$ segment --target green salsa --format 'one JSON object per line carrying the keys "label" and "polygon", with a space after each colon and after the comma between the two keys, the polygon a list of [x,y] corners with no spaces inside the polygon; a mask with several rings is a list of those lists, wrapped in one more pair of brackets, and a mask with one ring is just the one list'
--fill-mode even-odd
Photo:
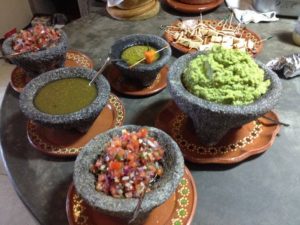
{"label": "green salsa", "polygon": [[187,90],[196,96],[204,99],[210,101],[223,104],[236,105],[244,105],[252,103],[262,95],[266,93],[270,84],[270,79],[265,80],[264,76],[264,72],[246,52],[230,49],[226,49],[220,46],[214,46],[208,54],[198,56],[189,63],[182,76],[182,81]]}
{"label": "green salsa", "polygon": [[51,82],[40,89],[34,99],[34,104],[36,108],[42,112],[53,115],[59,115],[71,113],[78,111],[83,108],[87,106],[93,102],[97,95],[97,89],[94,83],[89,87],[89,80],[82,78],[67,78]]}
{"label": "green salsa", "polygon": [[[123,51],[121,55],[121,59],[127,63],[128,65],[132,65],[145,57],[144,53],[147,51],[152,50],[156,51],[158,50],[154,48],[149,46],[143,45],[137,45],[129,47]],[[155,62],[159,57],[159,53],[156,53],[155,56]]]}

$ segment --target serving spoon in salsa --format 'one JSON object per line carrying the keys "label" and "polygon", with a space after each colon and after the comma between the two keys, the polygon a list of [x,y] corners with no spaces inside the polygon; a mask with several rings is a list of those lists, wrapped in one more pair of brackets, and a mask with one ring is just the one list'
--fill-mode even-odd
{"label": "serving spoon in salsa", "polygon": [[91,86],[91,85],[98,76],[98,75],[102,73],[106,67],[111,61],[111,58],[108,56],[105,61],[101,68],[100,68],[89,83],[89,86]]}

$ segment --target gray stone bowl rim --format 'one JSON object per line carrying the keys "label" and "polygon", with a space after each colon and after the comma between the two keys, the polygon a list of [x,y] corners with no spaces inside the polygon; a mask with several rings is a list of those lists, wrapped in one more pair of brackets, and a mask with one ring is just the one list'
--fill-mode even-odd
{"label": "gray stone bowl rim", "polygon": [[[162,38],[156,35],[146,34],[134,34],[128,35],[123,37],[119,39],[113,44],[111,48],[110,55],[112,59],[121,59],[121,53],[127,48],[136,45],[144,45],[149,44],[149,46],[159,49],[167,46],[169,47],[160,52],[160,58],[153,63],[149,64],[144,64],[142,63],[132,68],[129,68],[128,64],[122,60],[111,61],[114,64],[125,70],[135,71],[139,72],[140,71],[150,71],[155,70],[162,67],[167,64],[170,58],[172,53],[171,48],[168,42]],[[121,46],[121,48],[118,47]]]}
{"label": "gray stone bowl rim", "polygon": [[[65,67],[53,70],[44,73],[33,79],[26,85],[24,89],[20,95],[19,104],[22,112],[30,119],[38,121],[42,121],[43,123],[56,124],[69,124],[74,122],[75,119],[77,121],[89,119],[90,115],[99,111],[99,107],[103,108],[106,104],[110,94],[110,86],[107,80],[103,75],[99,75],[94,82],[97,88],[97,90],[101,90],[97,96],[92,103],[88,106],[78,111],[71,113],[59,115],[53,115],[42,112],[37,109],[33,104],[33,100],[38,90],[47,84],[47,83],[65,78],[80,77],[85,78],[91,80],[96,73],[96,71],[91,69],[79,67]],[[69,73],[64,74],[65,70]]]}
{"label": "gray stone bowl rim", "polygon": [[[181,79],[184,70],[189,62],[193,59],[199,55],[206,54],[209,52],[207,51],[202,51],[192,54],[187,54],[180,57],[170,66],[168,76],[168,88],[172,88],[177,91],[178,95],[179,95],[188,102],[195,105],[200,105],[202,108],[207,109],[213,112],[228,113],[233,115],[248,114],[260,114],[270,110],[270,105],[273,101],[269,100],[279,98],[281,91],[281,82],[276,73],[271,70],[265,65],[257,60],[254,59],[258,66],[265,71],[265,78],[270,79],[271,83],[269,88],[267,92],[259,98],[252,103],[245,105],[238,105],[240,106],[233,105],[229,105],[221,104],[203,99],[194,95],[187,90],[184,86]],[[176,65],[181,64],[183,62],[184,66],[180,68],[176,67]],[[177,82],[179,78],[180,82]]]}
{"label": "gray stone bowl rim", "polygon": [[[120,199],[107,195],[106,194],[95,190],[95,176],[89,171],[89,167],[100,153],[100,148],[103,150],[104,146],[97,144],[97,141],[103,139],[111,140],[114,132],[118,132],[120,136],[122,129],[133,130],[137,130],[142,127],[148,128],[150,135],[152,131],[159,134],[158,139],[165,138],[171,143],[173,151],[175,163],[173,169],[172,178],[168,184],[163,187],[158,187],[155,191],[151,191],[145,194],[142,204],[142,211],[146,212],[164,203],[175,191],[184,173],[184,160],[180,149],[175,141],[167,134],[163,131],[154,127],[133,125],[124,125],[124,126],[112,129],[98,135],[89,142],[80,152],[76,159],[74,166],[73,182],[78,193],[88,204],[97,209],[117,213],[121,211],[127,213],[132,213],[138,201],[137,198]],[[157,201],[157,196],[160,196],[160,193],[164,193],[164,197]],[[164,190],[169,190],[170,187],[174,192],[166,194]],[[112,207],[106,202],[115,202]],[[81,188],[83,184],[89,186],[86,188]],[[80,183],[80,179],[84,180],[85,184]],[[86,159],[86,164],[82,163],[84,158]],[[99,146],[99,149],[95,148],[94,145]],[[82,171],[82,167],[85,167],[84,171]],[[159,143],[163,146],[164,143]],[[163,177],[159,178],[163,180]]]}
{"label": "gray stone bowl rim", "polygon": [[[33,60],[40,60],[48,57],[44,57],[54,54],[57,50],[58,49],[62,49],[68,41],[66,33],[62,30],[58,30],[61,34],[61,36],[57,42],[52,46],[42,50],[34,52],[30,52],[18,55],[19,56],[14,56],[15,59],[21,60],[26,58],[30,58]],[[12,42],[16,35],[17,34],[15,34],[10,37],[4,40],[2,47],[5,54],[5,55],[9,55],[15,53],[15,52],[12,48]]]}

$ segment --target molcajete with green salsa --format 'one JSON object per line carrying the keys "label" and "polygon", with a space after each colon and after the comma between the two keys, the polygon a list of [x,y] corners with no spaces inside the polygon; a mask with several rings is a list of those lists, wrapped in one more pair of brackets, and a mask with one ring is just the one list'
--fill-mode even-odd
{"label": "molcajete with green salsa", "polygon": [[[126,48],[121,54],[121,59],[127,63],[128,65],[132,65],[134,64],[145,57],[145,52],[152,51],[153,53],[152,61],[155,62],[159,57],[159,53],[154,53],[158,50],[154,48],[146,45],[136,45]],[[140,63],[144,63],[144,60],[143,62]]]}
{"label": "molcajete with green salsa", "polygon": [[187,90],[196,96],[204,99],[210,101],[223,104],[236,105],[244,105],[252,103],[261,96],[266,93],[270,84],[270,80],[265,80],[264,70],[263,70],[258,66],[250,55],[245,52],[243,52],[231,49],[226,49],[220,46],[214,46],[208,54],[199,55],[195,59],[191,60],[184,72],[182,77],[182,81]]}
{"label": "molcajete with green salsa", "polygon": [[42,112],[53,115],[61,115],[75,112],[89,105],[93,102],[97,95],[97,88],[93,83],[90,87],[89,82],[91,81],[83,78],[75,77],[73,78],[67,78],[54,81],[50,82],[39,90],[34,98],[34,104],[36,108]]}

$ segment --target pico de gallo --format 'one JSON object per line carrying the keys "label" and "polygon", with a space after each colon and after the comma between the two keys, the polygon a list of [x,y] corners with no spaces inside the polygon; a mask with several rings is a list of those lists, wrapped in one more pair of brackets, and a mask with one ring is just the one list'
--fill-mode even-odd
{"label": "pico de gallo", "polygon": [[147,128],[142,128],[135,132],[130,132],[124,129],[121,136],[114,137],[105,147],[104,154],[98,156],[94,164],[90,166],[90,170],[96,177],[96,190],[107,194],[117,198],[139,198],[146,192],[150,191],[152,183],[162,176],[163,172],[162,161],[164,154],[164,150],[154,138],[149,136]]}
{"label": "pico de gallo", "polygon": [[49,47],[59,40],[61,33],[57,30],[52,27],[45,26],[41,24],[38,24],[33,27],[28,29],[29,30],[22,30],[16,34],[16,35],[13,41],[12,46],[13,50],[18,53],[27,52],[32,52],[37,51],[43,48]]}

